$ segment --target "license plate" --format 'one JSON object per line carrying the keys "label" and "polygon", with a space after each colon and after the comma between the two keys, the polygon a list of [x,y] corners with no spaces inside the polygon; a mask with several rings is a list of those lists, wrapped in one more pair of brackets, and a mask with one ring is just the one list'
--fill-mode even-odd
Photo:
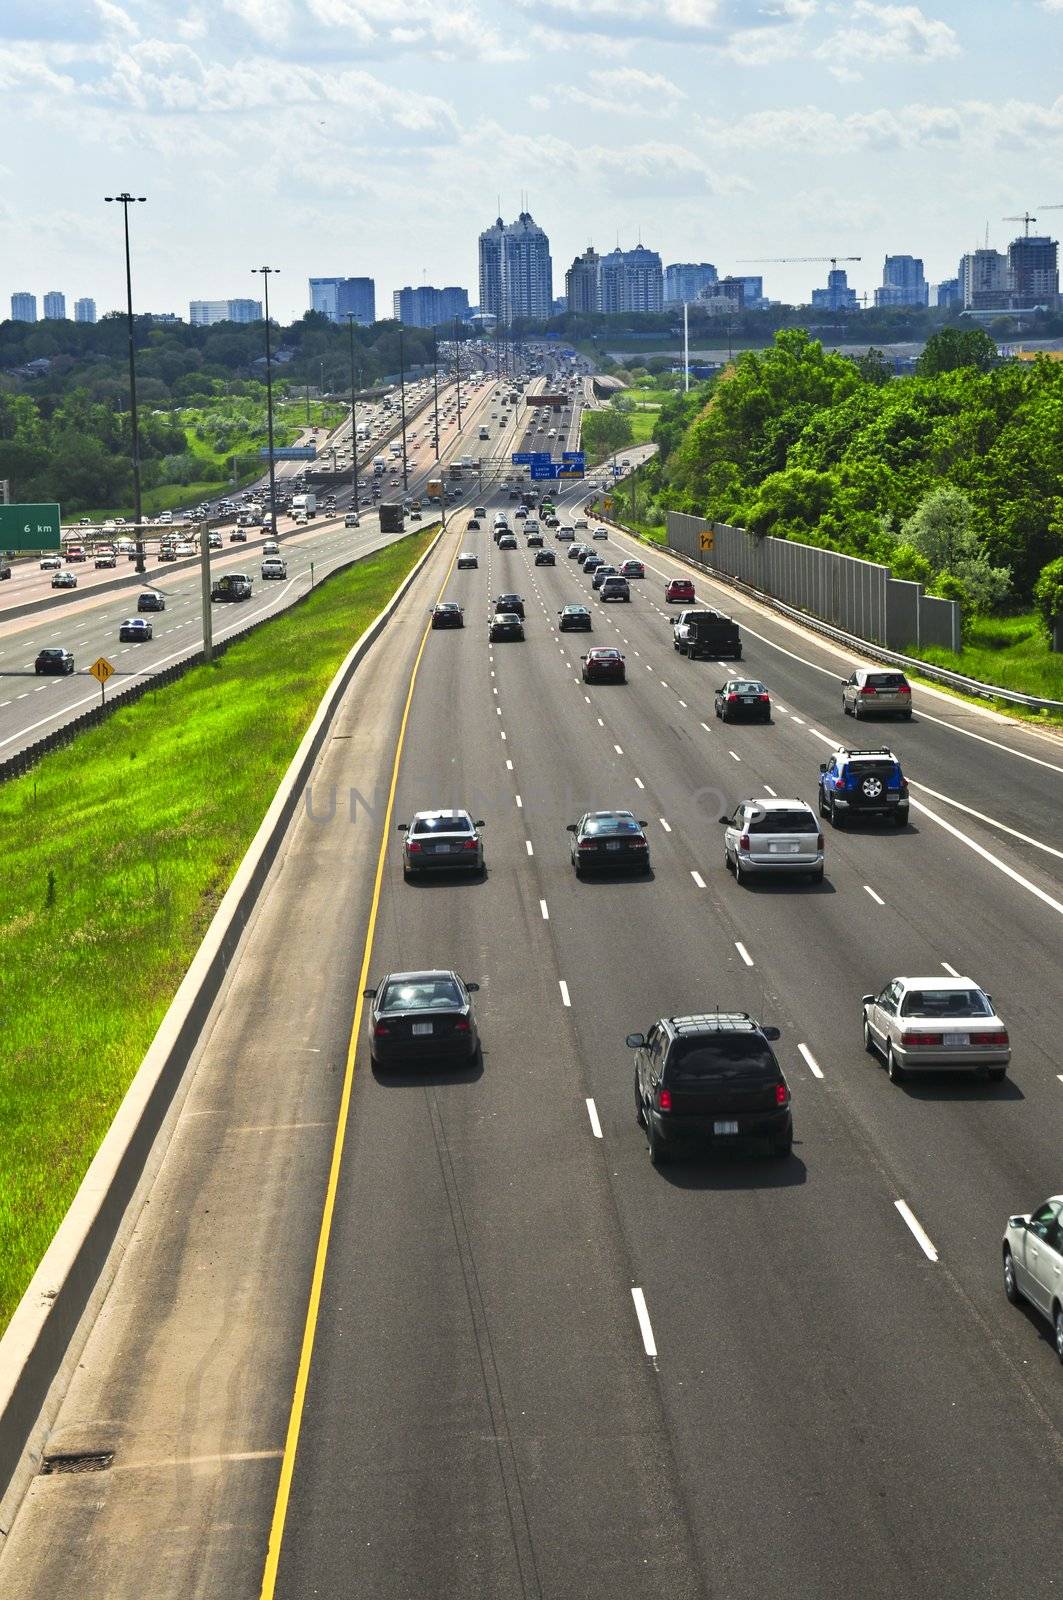
{"label": "license plate", "polygon": [[942,1042],[945,1047],[950,1048],[966,1047],[969,1043],[969,1035],[965,1033],[945,1033],[942,1037]]}
{"label": "license plate", "polygon": [[779,842],[769,842],[769,853],[774,853],[797,854],[800,848],[796,842],[789,843]]}
{"label": "license plate", "polygon": [[717,1135],[738,1135],[738,1122],[735,1120],[714,1121],[714,1133]]}
{"label": "license plate", "polygon": [[433,1025],[430,1021],[429,1022],[413,1023],[411,1031],[414,1036],[432,1035]]}
{"label": "license plate", "polygon": [[754,697],[748,696],[746,697],[742,697],[741,703],[744,705],[752,705],[756,703]]}
{"label": "license plate", "polygon": [[621,847],[620,843],[616,841],[608,841],[605,846],[606,850],[613,851],[618,851]]}

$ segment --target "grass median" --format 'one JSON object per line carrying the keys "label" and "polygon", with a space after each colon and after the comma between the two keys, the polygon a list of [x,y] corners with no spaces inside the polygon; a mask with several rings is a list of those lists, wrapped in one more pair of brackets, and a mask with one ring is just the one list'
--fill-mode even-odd
{"label": "grass median", "polygon": [[312,717],[343,658],[431,542],[433,531],[425,529],[325,581],[305,601],[259,628],[216,661],[126,707],[0,790],[0,1329],[4,1329],[95,1152]]}

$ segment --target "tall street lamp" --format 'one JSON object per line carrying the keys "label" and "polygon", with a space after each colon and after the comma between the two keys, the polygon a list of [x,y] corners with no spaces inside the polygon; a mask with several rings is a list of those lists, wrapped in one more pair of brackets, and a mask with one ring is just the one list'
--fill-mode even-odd
{"label": "tall street lamp", "polygon": [[135,571],[141,574],[145,571],[144,549],[142,527],[142,508],[136,387],[134,328],[132,301],[128,211],[129,204],[146,202],[146,197],[130,195],[127,191],[117,195],[104,197],[107,203],[118,203],[123,206],[127,295],[127,321],[131,416],[131,440],[136,554]]}
{"label": "tall street lamp", "polygon": [[459,321],[455,317],[454,330],[455,358],[455,365],[457,392],[457,431],[460,436],[461,429],[461,384],[459,326]]}
{"label": "tall street lamp", "polygon": [[439,464],[440,446],[438,385],[438,361],[437,338],[435,330],[433,330],[433,382],[434,404],[434,442],[436,462]]}
{"label": "tall street lamp", "polygon": [[352,472],[353,506],[355,516],[359,517],[359,471],[357,442],[355,346],[354,331],[356,316],[354,312],[347,312],[347,317],[349,328],[351,382]]}
{"label": "tall street lamp", "polygon": [[406,429],[405,381],[404,362],[404,334],[400,326],[399,335],[400,392],[403,477],[403,489],[405,494],[408,489],[408,473]]}
{"label": "tall street lamp", "polygon": [[251,271],[263,276],[266,359],[268,447],[269,453],[268,459],[270,490],[270,525],[271,535],[276,532],[276,500],[275,477],[274,433],[273,426],[270,321],[268,294],[269,277],[280,270],[269,266],[251,269]]}

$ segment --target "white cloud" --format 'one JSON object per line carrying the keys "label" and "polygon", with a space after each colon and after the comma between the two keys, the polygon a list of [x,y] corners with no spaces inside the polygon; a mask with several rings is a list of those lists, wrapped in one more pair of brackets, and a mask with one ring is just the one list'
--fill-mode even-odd
{"label": "white cloud", "polygon": [[685,92],[661,73],[650,73],[635,67],[616,67],[607,69],[594,69],[589,75],[593,83],[604,93],[619,96],[665,96],[682,99],[686,98]]}
{"label": "white cloud", "polygon": [[837,29],[813,51],[814,57],[845,81],[853,81],[861,68],[888,62],[902,61],[923,64],[960,55],[960,44],[954,29],[945,22],[926,17],[917,5],[874,4],[872,0],[855,0],[851,14],[857,25]]}

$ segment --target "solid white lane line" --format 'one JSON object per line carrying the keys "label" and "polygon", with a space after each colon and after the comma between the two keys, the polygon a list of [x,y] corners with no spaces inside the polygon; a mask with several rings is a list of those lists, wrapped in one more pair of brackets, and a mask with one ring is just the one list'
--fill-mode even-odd
{"label": "solid white lane line", "polygon": [[586,1101],[586,1106],[593,1134],[595,1138],[602,1139],[603,1135],[599,1118],[593,1098],[587,1096]]}
{"label": "solid white lane line", "polygon": [[766,793],[773,798],[777,797],[776,791],[775,791],[768,785],[764,783],[763,787]]}
{"label": "solid white lane line", "polygon": [[735,941],[735,947],[743,961],[749,968],[754,965],[753,961],[744,945],[741,941]]}
{"label": "solid white lane line", "polygon": [[938,1254],[932,1242],[910,1208],[904,1200],[899,1199],[894,1202],[895,1207],[910,1230],[923,1252],[931,1262],[938,1262]]}
{"label": "solid white lane line", "polygon": [[914,788],[965,813],[970,816],[1059,859],[1063,860],[1063,850],[1059,849],[1009,826],[998,820],[948,796],[932,789],[917,780],[909,779],[909,787]]}
{"label": "solid white lane line", "polygon": [[824,1075],[822,1070],[806,1044],[799,1042],[798,1047],[799,1052],[812,1073],[817,1078],[822,1079]]}
{"label": "solid white lane line", "polygon": [[878,905],[883,906],[886,902],[867,884],[863,886],[865,891]]}
{"label": "solid white lane line", "polygon": [[567,1007],[571,1007],[571,1001],[567,984],[564,980],[559,980],[559,986],[563,1005]]}
{"label": "solid white lane line", "polygon": [[691,870],[691,876],[697,887],[703,890],[706,886],[705,882],[701,875],[696,870]]}
{"label": "solid white lane line", "polygon": [[530,856],[533,856],[534,852],[531,840],[525,840],[527,854]]}
{"label": "solid white lane line", "polygon": [[540,898],[539,904],[543,920],[549,920],[549,914],[546,900],[541,898]]}
{"label": "solid white lane line", "polygon": [[632,1287],[631,1291],[645,1352],[650,1357],[655,1359],[657,1355],[657,1349],[655,1341],[643,1290],[639,1287]]}
{"label": "solid white lane line", "polygon": [[1063,903],[1054,898],[962,831],[919,801],[910,798],[910,805],[927,817],[1013,881],[1033,895],[1058,914],[1063,915]]}
{"label": "solid white lane line", "polygon": [[957,970],[956,968],[946,961],[942,961],[940,964],[944,970],[952,976],[958,978],[962,976]]}

